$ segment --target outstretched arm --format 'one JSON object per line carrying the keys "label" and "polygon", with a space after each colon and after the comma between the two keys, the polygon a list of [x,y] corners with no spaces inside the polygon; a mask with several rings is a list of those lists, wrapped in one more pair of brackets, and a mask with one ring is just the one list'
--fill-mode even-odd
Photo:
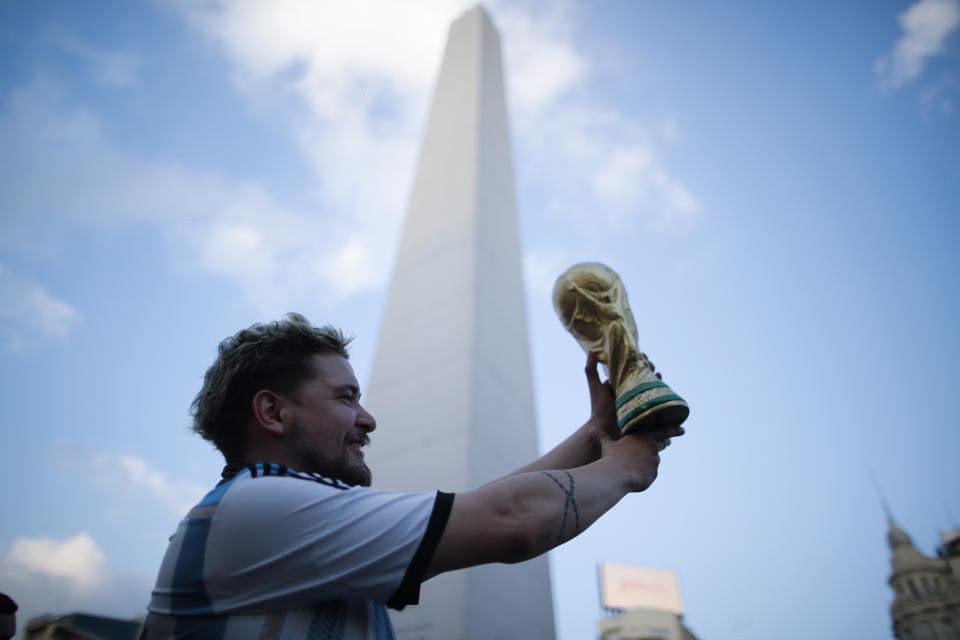
{"label": "outstretched arm", "polygon": [[[594,430],[589,435],[594,438],[601,451],[597,461],[576,468],[532,471],[509,476],[474,491],[457,494],[444,532],[426,572],[428,578],[443,572],[491,562],[519,562],[539,555],[571,539],[587,528],[628,493],[646,490],[656,478],[660,452],[667,444],[648,435],[631,434],[615,441],[604,433]],[[673,435],[679,435],[680,429],[676,428]]]}
{"label": "outstretched arm", "polygon": [[596,355],[590,354],[585,370],[591,399],[591,415],[587,422],[562,443],[539,459],[509,475],[476,490],[456,494],[446,527],[426,572],[428,578],[443,572],[491,562],[519,562],[539,555],[571,539],[587,528],[628,493],[646,490],[656,478],[660,459],[659,454],[669,443],[669,439],[685,433],[681,427],[670,427],[617,438],[614,398],[610,384],[599,380]]}

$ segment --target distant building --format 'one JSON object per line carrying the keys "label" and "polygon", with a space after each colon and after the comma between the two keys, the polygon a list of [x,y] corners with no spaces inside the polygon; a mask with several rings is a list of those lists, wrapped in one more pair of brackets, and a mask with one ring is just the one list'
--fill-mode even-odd
{"label": "distant building", "polygon": [[601,598],[604,616],[596,625],[599,640],[698,640],[683,624],[684,611],[677,574],[674,570],[648,568],[605,563],[599,566],[599,574]]}
{"label": "distant building", "polygon": [[937,557],[926,556],[916,549],[909,535],[889,517],[888,541],[892,551],[892,572],[888,580],[896,595],[890,609],[894,636],[899,640],[960,640],[960,527],[941,534],[943,545],[939,548]]}
{"label": "distant building", "polygon": [[600,640],[696,640],[695,636],[682,624],[682,617],[665,610],[649,609],[633,609],[624,612],[613,618],[598,621],[598,632]]}
{"label": "distant building", "polygon": [[24,640],[137,640],[143,623],[141,619],[126,620],[81,613],[73,613],[60,616],[46,616],[32,619],[25,627],[23,636]]}

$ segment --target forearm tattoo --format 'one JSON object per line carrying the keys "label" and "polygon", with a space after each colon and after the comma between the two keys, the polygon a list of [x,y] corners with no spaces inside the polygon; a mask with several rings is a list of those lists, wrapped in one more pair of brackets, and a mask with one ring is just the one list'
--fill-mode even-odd
{"label": "forearm tattoo", "polygon": [[565,528],[571,505],[574,516],[574,535],[580,530],[580,517],[576,501],[574,496],[575,484],[573,477],[568,471],[563,471],[569,481],[569,487],[565,487],[554,475],[545,471],[540,472],[551,479],[563,493],[565,497],[563,517],[558,535],[557,544],[561,542],[563,538],[563,532]]}

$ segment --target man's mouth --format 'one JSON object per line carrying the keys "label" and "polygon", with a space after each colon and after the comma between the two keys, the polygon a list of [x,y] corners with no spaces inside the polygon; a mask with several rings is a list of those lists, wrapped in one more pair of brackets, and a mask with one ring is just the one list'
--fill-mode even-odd
{"label": "man's mouth", "polygon": [[348,445],[356,451],[362,455],[362,448],[368,445],[370,441],[368,437],[361,438],[352,438],[348,441]]}

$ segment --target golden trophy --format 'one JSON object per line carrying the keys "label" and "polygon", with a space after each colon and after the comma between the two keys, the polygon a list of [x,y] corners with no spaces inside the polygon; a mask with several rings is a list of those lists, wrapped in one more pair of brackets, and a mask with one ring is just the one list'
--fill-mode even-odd
{"label": "golden trophy", "polygon": [[586,353],[597,353],[598,360],[606,365],[616,400],[616,412],[621,435],[640,429],[680,425],[690,415],[687,403],[655,375],[653,367],[645,354],[639,350],[636,325],[627,297],[627,293],[618,274],[605,265],[598,263],[580,263],[571,267],[558,278],[553,289],[553,302],[555,310],[566,328],[577,340]]}

